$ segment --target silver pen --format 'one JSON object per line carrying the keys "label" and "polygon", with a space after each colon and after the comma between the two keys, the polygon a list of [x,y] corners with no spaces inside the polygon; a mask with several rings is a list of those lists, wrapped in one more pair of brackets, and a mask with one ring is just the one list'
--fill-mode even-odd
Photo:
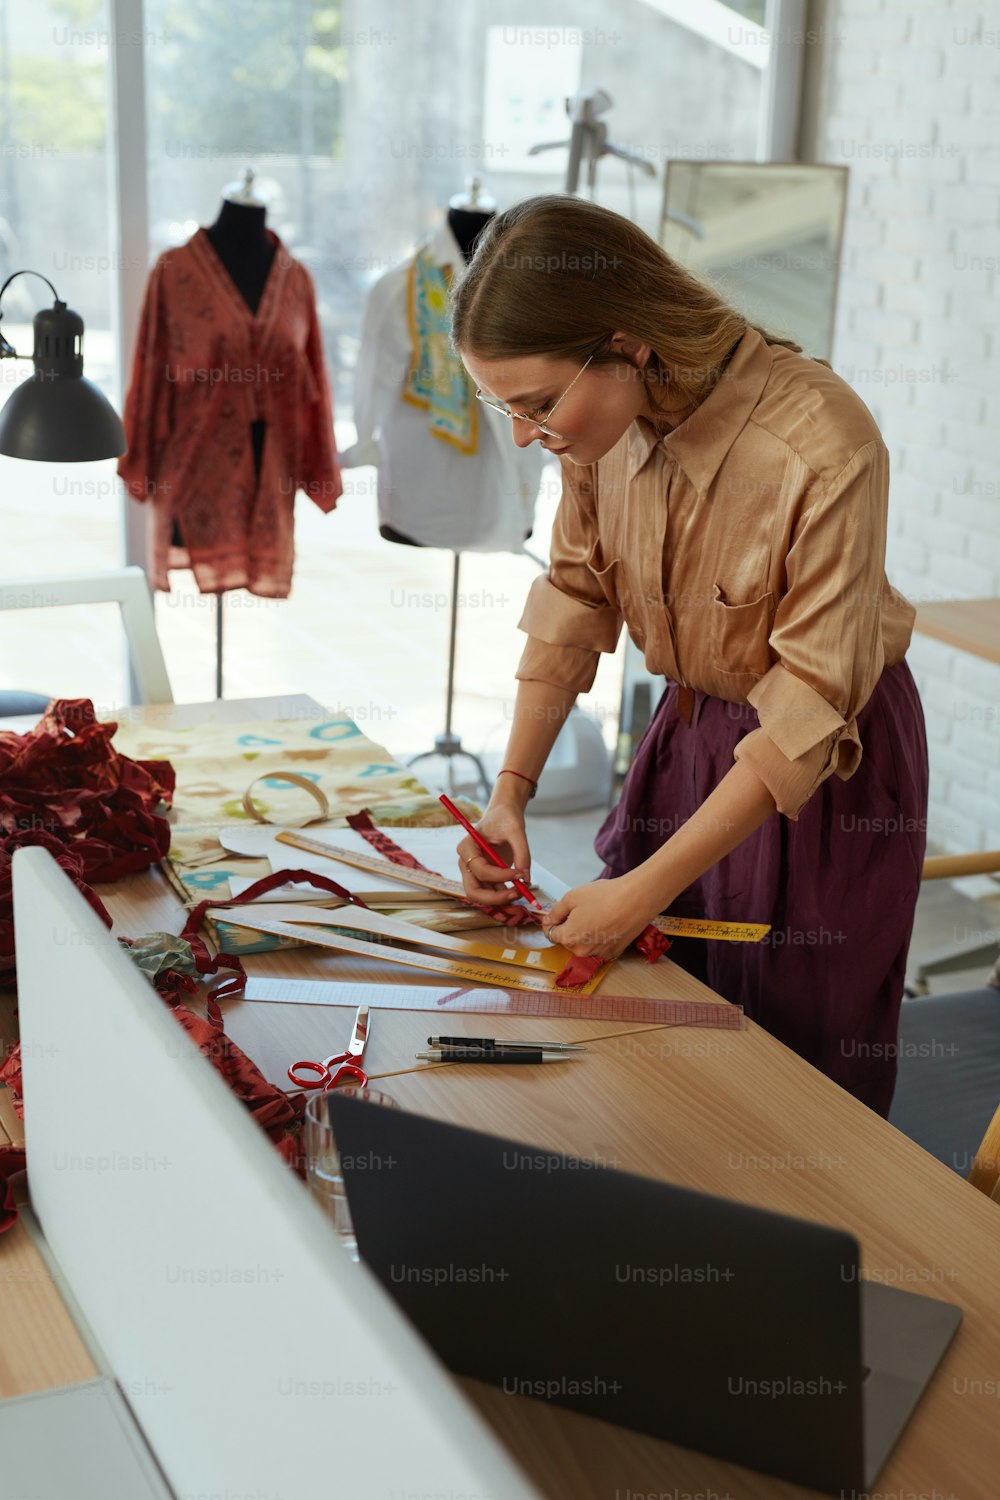
{"label": "silver pen", "polygon": [[565,1052],[581,1051],[586,1049],[580,1044],[558,1041],[522,1040],[503,1038],[492,1038],[445,1036],[434,1037],[427,1037],[427,1046],[434,1048],[454,1048],[492,1050],[526,1049]]}
{"label": "silver pen", "polygon": [[523,1047],[506,1050],[496,1049],[447,1047],[433,1051],[415,1053],[417,1059],[444,1062],[508,1065],[541,1063],[572,1060],[578,1054],[562,1051],[548,1051]]}

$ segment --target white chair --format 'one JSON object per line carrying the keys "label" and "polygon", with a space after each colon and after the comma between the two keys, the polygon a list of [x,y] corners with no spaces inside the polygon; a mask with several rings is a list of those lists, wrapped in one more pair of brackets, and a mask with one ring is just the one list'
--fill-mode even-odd
{"label": "white chair", "polygon": [[143,570],[135,565],[118,570],[94,574],[52,575],[0,580],[0,610],[108,603],[117,603],[120,607],[129,650],[129,656],[136,700],[140,703],[170,703],[174,701],[166,666],[156,629],[152,596]]}

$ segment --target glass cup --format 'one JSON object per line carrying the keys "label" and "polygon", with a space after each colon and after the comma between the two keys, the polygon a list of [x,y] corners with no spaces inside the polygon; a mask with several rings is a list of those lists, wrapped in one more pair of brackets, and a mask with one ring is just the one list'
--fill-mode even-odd
{"label": "glass cup", "polygon": [[[332,1224],[344,1248],[355,1263],[360,1259],[350,1213],[341,1164],[326,1106],[327,1092],[313,1094],[308,1101],[305,1114],[305,1144],[307,1181],[314,1198]],[[344,1086],[336,1090],[338,1095],[392,1108],[398,1107],[395,1100],[377,1089],[359,1086]]]}

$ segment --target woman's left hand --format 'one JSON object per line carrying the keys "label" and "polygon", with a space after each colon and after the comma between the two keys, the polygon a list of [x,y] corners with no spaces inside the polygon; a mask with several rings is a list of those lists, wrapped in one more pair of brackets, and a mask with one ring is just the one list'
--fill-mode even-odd
{"label": "woman's left hand", "polygon": [[659,912],[660,907],[647,889],[631,875],[595,881],[573,889],[560,899],[542,919],[542,924],[550,941],[566,948],[575,956],[598,956],[606,960],[617,958]]}

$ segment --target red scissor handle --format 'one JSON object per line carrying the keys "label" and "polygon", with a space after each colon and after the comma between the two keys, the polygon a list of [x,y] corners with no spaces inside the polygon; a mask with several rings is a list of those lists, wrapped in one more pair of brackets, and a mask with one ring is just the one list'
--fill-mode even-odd
{"label": "red scissor handle", "polygon": [[[298,1087],[304,1089],[320,1088],[326,1091],[337,1086],[347,1079],[364,1087],[368,1085],[368,1076],[360,1066],[345,1060],[344,1054],[329,1058],[326,1063],[304,1060],[294,1063],[287,1071],[289,1079]],[[300,1070],[308,1070],[308,1077],[299,1077]],[[335,1073],[331,1071],[337,1064],[340,1064]]]}
{"label": "red scissor handle", "polygon": [[[331,1076],[328,1067],[324,1064],[308,1060],[302,1060],[295,1063],[287,1069],[287,1074],[292,1083],[303,1089],[325,1088],[330,1081]],[[304,1078],[299,1076],[300,1070],[308,1070],[310,1076]]]}

